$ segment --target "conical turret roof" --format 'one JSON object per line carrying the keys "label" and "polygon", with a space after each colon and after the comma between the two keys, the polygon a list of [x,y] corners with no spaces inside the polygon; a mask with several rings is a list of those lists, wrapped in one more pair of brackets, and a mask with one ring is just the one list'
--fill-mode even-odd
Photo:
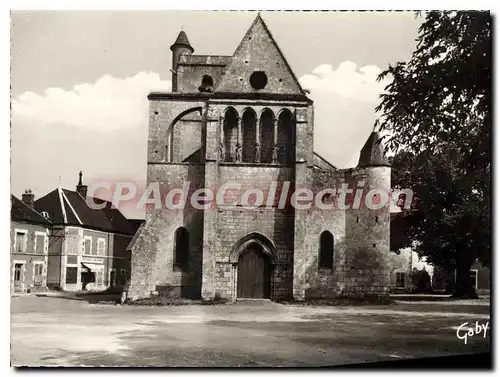
{"label": "conical turret roof", "polygon": [[358,165],[358,167],[383,166],[390,166],[390,165],[385,155],[381,137],[378,132],[372,132],[363,147],[360,154]]}
{"label": "conical turret roof", "polygon": [[170,48],[172,51],[174,47],[179,46],[187,47],[187,48],[191,49],[191,52],[195,51],[194,50],[192,46],[190,44],[189,40],[185,31],[181,30],[176,40],[173,45],[172,44]]}

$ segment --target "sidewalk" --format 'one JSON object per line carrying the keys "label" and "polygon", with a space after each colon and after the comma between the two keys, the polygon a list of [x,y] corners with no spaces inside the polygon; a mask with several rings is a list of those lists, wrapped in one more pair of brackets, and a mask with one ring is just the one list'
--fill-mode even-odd
{"label": "sidewalk", "polygon": [[391,298],[400,303],[411,304],[427,304],[456,305],[471,305],[490,306],[490,295],[481,295],[476,299],[460,299],[454,298],[450,295],[422,294],[391,294]]}

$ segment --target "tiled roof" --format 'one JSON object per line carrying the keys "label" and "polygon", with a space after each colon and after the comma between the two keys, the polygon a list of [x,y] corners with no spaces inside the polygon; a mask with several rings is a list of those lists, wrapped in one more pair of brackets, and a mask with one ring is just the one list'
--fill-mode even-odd
{"label": "tiled roof", "polygon": [[65,189],[56,189],[43,197],[35,201],[35,208],[39,211],[44,211],[48,212],[51,220],[54,224],[59,224],[79,226],[115,233],[128,234],[134,234],[135,228],[123,215],[119,210],[113,207],[111,202],[96,198],[92,198],[97,205],[101,204],[105,204],[104,209],[93,209],[88,206],[86,200],[77,192]]}
{"label": "tiled roof", "polygon": [[45,225],[49,225],[52,223],[35,210],[26,205],[24,202],[13,195],[11,195],[11,220],[28,222]]}

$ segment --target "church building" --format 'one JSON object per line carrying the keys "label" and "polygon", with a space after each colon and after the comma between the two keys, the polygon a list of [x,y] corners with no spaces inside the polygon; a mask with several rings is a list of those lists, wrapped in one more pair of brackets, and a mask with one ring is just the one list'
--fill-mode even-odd
{"label": "church building", "polygon": [[[129,247],[132,253],[129,299],[136,299],[158,295],[193,298],[260,299],[281,300],[388,294],[390,285],[389,244],[390,204],[374,208],[347,206],[340,203],[337,189],[362,187],[363,203],[367,192],[373,189],[389,193],[391,170],[384,153],[379,134],[372,132],[361,152],[358,167],[350,169],[337,169],[313,151],[314,119],[313,103],[302,88],[261,16],[257,15],[232,56],[210,55],[195,55],[185,31],[181,31],[172,46],[172,91],[149,93],[149,124],[147,162],[147,182],[160,184],[163,193],[182,189],[187,182],[191,193],[203,189],[217,191],[224,186],[234,188],[223,192],[223,201],[207,193],[198,196],[198,202],[211,204],[200,210],[189,201],[183,209],[147,207],[145,220]],[[310,207],[294,205],[293,194],[305,189],[313,192],[313,199]],[[242,202],[241,194],[249,190],[256,201],[258,189],[263,192],[264,200],[250,208]],[[307,199],[307,194],[296,194],[296,198]],[[351,194],[351,202],[362,199]],[[332,123],[332,127],[344,126]]]}

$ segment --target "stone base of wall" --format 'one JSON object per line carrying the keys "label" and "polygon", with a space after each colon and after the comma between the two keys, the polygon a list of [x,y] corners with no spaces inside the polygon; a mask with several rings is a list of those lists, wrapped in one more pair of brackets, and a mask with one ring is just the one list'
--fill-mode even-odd
{"label": "stone base of wall", "polygon": [[479,295],[490,295],[490,289],[478,289],[477,288],[476,293]]}
{"label": "stone base of wall", "polygon": [[40,292],[38,293],[43,293],[48,291],[48,288],[45,286],[35,286],[28,288],[28,289],[30,293],[35,293]]}
{"label": "stone base of wall", "polygon": [[[343,287],[343,289],[334,289],[330,287],[320,286],[310,287],[305,290],[305,294],[303,298],[292,297],[291,291],[291,287],[282,286],[272,289],[271,298],[272,301],[300,300],[317,299],[331,299],[341,297],[354,297],[359,298],[372,297],[376,296],[381,297],[388,296],[391,290],[387,287],[377,286],[361,286]],[[141,292],[139,295],[138,292],[130,292],[128,298],[132,300],[156,295],[161,297],[176,298],[200,299],[200,287],[184,285],[157,285],[155,289],[148,292]],[[216,279],[216,296],[232,301],[237,300],[236,289],[236,284],[228,279]]]}
{"label": "stone base of wall", "polygon": [[223,263],[217,262],[216,265],[215,288],[215,295],[218,297],[230,300],[236,300],[236,291],[237,267],[230,263]]}
{"label": "stone base of wall", "polygon": [[145,284],[140,284],[132,282],[127,292],[127,298],[131,300],[136,300],[138,299],[151,297],[156,288],[152,287],[151,287]]}
{"label": "stone base of wall", "polygon": [[48,289],[55,290],[60,290],[60,284],[58,283],[47,283],[47,285]]}
{"label": "stone base of wall", "polygon": [[285,264],[281,265],[277,265],[274,272],[272,285],[273,283],[272,295],[271,299],[278,301],[285,300],[289,300],[293,299],[293,264]]}
{"label": "stone base of wall", "polygon": [[201,290],[197,287],[186,285],[156,285],[156,292],[159,297],[178,298],[199,299],[199,292]]}
{"label": "stone base of wall", "polygon": [[389,291],[377,290],[348,290],[340,292],[318,288],[311,288],[306,290],[305,294],[305,298],[299,301],[311,299],[332,299],[346,297],[358,298],[377,297],[389,297]]}

